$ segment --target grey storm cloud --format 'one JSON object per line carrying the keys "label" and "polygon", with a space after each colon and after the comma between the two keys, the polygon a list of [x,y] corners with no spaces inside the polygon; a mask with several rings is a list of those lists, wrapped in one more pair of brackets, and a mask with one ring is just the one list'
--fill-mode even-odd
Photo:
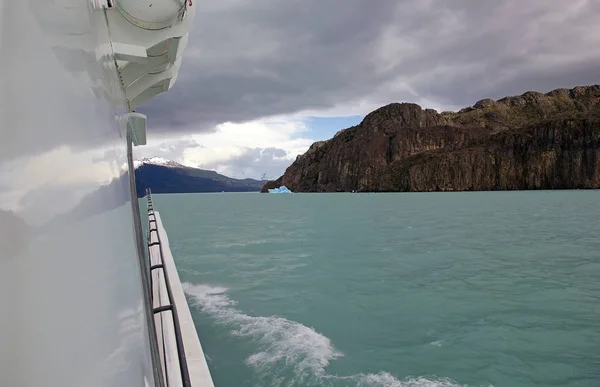
{"label": "grey storm cloud", "polygon": [[156,97],[140,109],[151,117],[152,126],[179,132],[213,130],[215,124],[227,121],[240,122],[272,115],[287,114],[305,110],[323,110],[358,99],[368,100],[374,107],[396,101],[405,101],[454,107],[472,105],[476,100],[487,97],[497,98],[533,90],[545,92],[555,88],[597,83],[600,67],[600,2],[593,0],[507,0],[485,1],[463,0],[338,0],[253,0],[206,0],[198,3],[195,26],[191,34],[178,81],[170,92]]}

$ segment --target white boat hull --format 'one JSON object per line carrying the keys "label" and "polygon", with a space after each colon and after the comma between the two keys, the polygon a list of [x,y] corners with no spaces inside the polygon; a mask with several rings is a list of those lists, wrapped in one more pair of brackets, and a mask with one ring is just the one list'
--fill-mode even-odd
{"label": "white boat hull", "polygon": [[[132,109],[156,91],[166,91],[175,81],[181,53],[187,39],[185,28],[139,35],[137,47],[160,49],[154,42],[164,42],[174,49],[155,53],[155,59],[140,59],[131,47],[136,40],[120,30],[109,32],[107,20],[122,17],[93,7],[103,2],[76,0],[36,0],[18,1],[0,0],[0,306],[0,386],[20,387],[74,386],[156,386],[157,364],[152,364],[150,313],[143,290],[139,249],[136,245],[135,219],[131,209],[139,204],[126,179],[122,179],[121,166],[126,162],[128,119]],[[125,71],[131,63],[128,74],[130,84],[124,85],[117,71]],[[158,64],[163,73],[149,74]],[[117,36],[123,38],[113,47],[110,42]]]}

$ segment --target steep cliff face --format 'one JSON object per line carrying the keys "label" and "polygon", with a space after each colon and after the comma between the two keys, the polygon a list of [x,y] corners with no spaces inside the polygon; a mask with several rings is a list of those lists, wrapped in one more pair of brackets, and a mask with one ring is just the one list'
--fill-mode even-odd
{"label": "steep cliff face", "polygon": [[425,152],[393,163],[383,175],[376,186],[372,187],[374,191],[442,191],[556,189],[579,188],[600,188],[600,119],[558,119],[539,123],[521,130],[505,131],[459,149],[441,149],[435,152]]}
{"label": "steep cliff face", "polygon": [[[303,155],[299,157],[273,185],[285,185],[296,192],[433,190],[430,179],[434,171],[428,168],[436,163],[420,165],[431,158],[445,156],[444,166],[450,165],[457,175],[448,176],[442,185],[445,189],[511,189],[506,187],[536,188],[536,184],[525,184],[506,175],[507,181],[493,188],[485,181],[497,179],[489,175],[490,169],[473,169],[472,163],[480,163],[484,154],[493,145],[498,151],[496,163],[509,164],[514,161],[500,159],[513,156],[509,152],[503,156],[499,142],[502,136],[521,136],[519,141],[525,141],[524,148],[532,152],[543,143],[541,129],[542,125],[554,125],[555,130],[560,129],[560,125],[572,125],[574,129],[584,118],[595,117],[600,111],[600,85],[569,89],[558,89],[546,94],[531,92],[515,97],[507,97],[497,101],[487,99],[479,101],[473,106],[454,112],[439,113],[430,109],[423,110],[418,104],[396,103],[385,106],[371,113],[357,126],[342,130],[329,140],[316,143]],[[572,136],[563,136],[561,146],[582,142],[583,132],[572,129]],[[468,178],[462,183],[460,179],[469,173],[482,174],[477,178]],[[406,170],[413,180],[406,182],[404,174]],[[562,157],[575,157],[575,154],[564,153]],[[548,154],[540,156],[539,163],[545,157],[555,157]],[[536,163],[536,159],[532,158],[528,163]],[[474,156],[478,152],[485,152],[480,156]],[[534,170],[533,164],[527,171]]]}
{"label": "steep cliff face", "polygon": [[468,127],[443,125],[449,121],[433,110],[423,110],[416,104],[392,104],[379,109],[365,117],[360,125],[341,131],[331,140],[314,144],[288,168],[281,179],[282,183],[294,191],[314,191],[318,192],[363,190],[373,186],[382,172],[394,161],[423,151],[436,149],[446,146],[459,146],[470,140],[489,134],[489,129],[482,127]]}

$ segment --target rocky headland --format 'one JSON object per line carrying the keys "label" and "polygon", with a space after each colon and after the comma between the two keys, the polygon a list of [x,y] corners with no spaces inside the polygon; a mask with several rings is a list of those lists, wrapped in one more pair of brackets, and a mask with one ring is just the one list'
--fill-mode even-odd
{"label": "rocky headland", "polygon": [[457,112],[439,112],[409,103],[393,103],[369,113],[359,125],[339,131],[332,139],[314,143],[305,154],[298,157],[278,180],[267,182],[262,191],[283,185],[295,192],[353,192],[452,191],[551,189],[600,188],[600,85],[555,90],[548,93],[527,92],[520,96],[506,97],[499,100],[484,99]]}

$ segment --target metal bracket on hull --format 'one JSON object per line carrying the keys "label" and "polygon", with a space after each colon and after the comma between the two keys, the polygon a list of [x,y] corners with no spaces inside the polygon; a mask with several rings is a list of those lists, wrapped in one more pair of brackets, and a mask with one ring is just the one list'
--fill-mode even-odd
{"label": "metal bracket on hull", "polygon": [[155,314],[160,313],[166,311],[172,311],[173,309],[173,305],[171,304],[167,304],[169,305],[164,305],[153,309],[153,313]]}
{"label": "metal bracket on hull", "polygon": [[132,137],[133,145],[138,146],[142,145],[146,145],[146,128],[147,118],[144,114],[132,112],[127,114],[127,124],[128,128],[132,133]]}
{"label": "metal bracket on hull", "polygon": [[113,49],[115,60],[117,60],[117,63],[122,62],[128,62],[147,63],[148,58],[146,48],[142,46],[130,44],[120,43],[114,42],[111,44]]}

